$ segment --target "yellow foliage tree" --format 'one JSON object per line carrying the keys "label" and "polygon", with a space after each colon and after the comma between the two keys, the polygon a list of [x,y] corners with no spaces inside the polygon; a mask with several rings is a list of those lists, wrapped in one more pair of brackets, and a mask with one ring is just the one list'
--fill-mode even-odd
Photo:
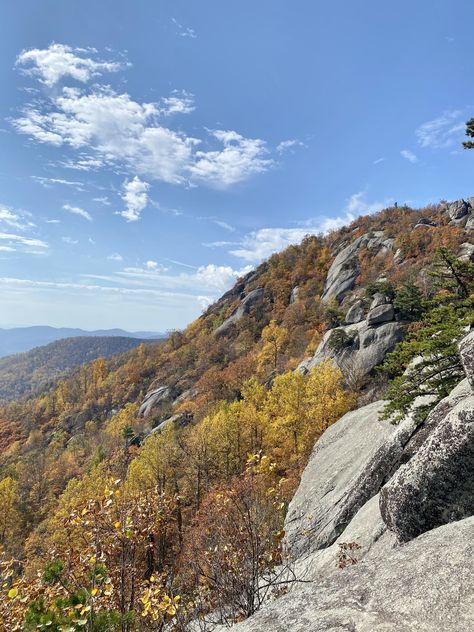
{"label": "yellow foliage tree", "polygon": [[258,355],[259,369],[262,371],[269,370],[276,370],[279,363],[280,357],[284,350],[288,340],[288,333],[287,329],[277,324],[275,320],[272,320],[262,331],[261,337],[262,339],[263,345]]}

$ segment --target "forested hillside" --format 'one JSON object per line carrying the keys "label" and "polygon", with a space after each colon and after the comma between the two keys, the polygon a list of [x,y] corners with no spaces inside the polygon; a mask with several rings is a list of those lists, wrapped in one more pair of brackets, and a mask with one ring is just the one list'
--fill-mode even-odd
{"label": "forested hillside", "polygon": [[[163,344],[141,345],[119,358],[93,360],[37,397],[11,402],[0,409],[0,536],[4,590],[0,611],[10,630],[163,630],[166,624],[177,630],[206,629],[211,621],[229,625],[252,614],[270,594],[277,595],[288,579],[282,547],[284,516],[317,437],[346,412],[386,394],[390,401],[385,414],[394,422],[408,410],[415,397],[429,389],[432,399],[418,414],[421,421],[445,393],[464,377],[455,342],[474,324],[473,211],[464,201],[418,209],[391,207],[324,236],[310,236],[260,265],[183,331],[174,331]],[[406,370],[420,356],[428,380],[419,380],[420,371]]]}
{"label": "forested hillside", "polygon": [[58,379],[68,374],[72,369],[100,357],[108,358],[113,355],[119,354],[134,348],[145,341],[138,339],[126,337],[96,337],[84,337],[66,338],[32,350],[28,352],[5,357],[0,359],[0,401],[8,401],[47,390],[53,386]]}

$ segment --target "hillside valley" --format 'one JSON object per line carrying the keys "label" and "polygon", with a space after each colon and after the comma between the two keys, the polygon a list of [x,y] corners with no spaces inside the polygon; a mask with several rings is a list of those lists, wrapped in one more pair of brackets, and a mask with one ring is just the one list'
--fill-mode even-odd
{"label": "hillside valley", "polygon": [[33,326],[29,327],[24,327],[0,328],[0,357],[11,355],[28,351],[39,346],[44,346],[52,342],[66,338],[89,337],[125,337],[143,339],[157,339],[165,337],[165,334],[150,332],[128,332],[121,329],[116,329],[89,331],[76,328],[60,328],[45,326]]}
{"label": "hillside valley", "polygon": [[40,347],[35,348],[27,352],[0,358],[0,401],[8,401],[48,390],[61,378],[69,374],[73,369],[98,358],[107,358],[130,350],[143,343],[150,343],[150,340],[142,340],[138,338],[111,336],[97,336],[91,337],[83,336],[81,337],[65,338]]}
{"label": "hillside valley", "polygon": [[466,629],[474,618],[472,534],[474,461],[474,332],[474,198],[415,208],[392,206],[323,235],[312,235],[272,256],[242,278],[186,328],[154,343],[122,338],[72,338],[0,361],[0,394],[13,400],[0,406],[0,575],[3,581],[0,614],[5,630],[223,630],[321,630],[453,632]]}

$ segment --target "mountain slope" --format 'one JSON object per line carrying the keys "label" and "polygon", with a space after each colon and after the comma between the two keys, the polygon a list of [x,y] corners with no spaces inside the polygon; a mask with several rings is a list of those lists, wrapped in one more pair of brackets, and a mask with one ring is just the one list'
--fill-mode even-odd
{"label": "mountain slope", "polygon": [[61,377],[65,377],[72,369],[101,357],[107,358],[131,350],[143,342],[150,342],[135,338],[104,336],[87,337],[65,338],[31,350],[27,352],[5,357],[0,359],[0,400],[7,401],[34,394],[50,387]]}
{"label": "mountain slope", "polygon": [[42,346],[60,339],[84,336],[87,337],[124,337],[144,339],[156,339],[163,338],[164,334],[153,332],[129,332],[119,329],[88,331],[76,328],[58,328],[46,326],[32,326],[4,329],[0,328],[0,357],[28,351],[36,347]]}
{"label": "mountain slope", "polygon": [[[194,629],[192,619],[215,615],[229,623],[249,616],[259,604],[254,591],[263,578],[245,575],[249,569],[266,569],[280,564],[284,516],[316,440],[336,421],[328,436],[344,436],[346,424],[337,422],[347,411],[366,404],[393,439],[376,451],[375,424],[361,436],[348,461],[357,469],[368,449],[370,467],[349,478],[354,486],[346,502],[337,504],[337,514],[321,545],[338,546],[334,540],[365,502],[384,485],[414,428],[396,430],[378,417],[378,401],[386,393],[390,377],[376,369],[399,339],[424,325],[414,302],[407,304],[407,284],[413,283],[425,303],[451,295],[449,287],[437,288],[430,273],[439,247],[448,248],[455,260],[473,258],[474,209],[470,204],[441,204],[422,209],[390,208],[324,236],[310,236],[258,266],[183,331],[174,332],[161,344],[141,346],[107,360],[83,365],[44,394],[0,406],[0,481],[14,499],[5,539],[7,554],[26,561],[22,589],[28,591],[28,580],[52,560],[76,559],[86,594],[90,594],[90,566],[80,567],[81,562],[103,554],[113,584],[155,574],[157,594],[182,595],[180,630]],[[329,504],[337,477],[343,487],[349,471],[328,459],[328,484],[320,491]],[[90,531],[97,502],[102,509],[100,551],[92,548],[97,539]],[[261,547],[255,560],[246,533],[254,533]],[[149,597],[150,586],[127,585],[122,589],[134,597],[142,587]],[[110,610],[110,603],[98,595],[93,608]],[[117,542],[131,553],[117,556]],[[78,530],[81,537],[70,539],[68,529]],[[308,517],[324,517],[318,506]],[[140,604],[131,607],[131,616],[138,616]],[[258,525],[241,521],[255,515]],[[136,566],[120,567],[131,559]],[[291,504],[287,515],[294,522]],[[242,605],[243,594],[250,600]]]}

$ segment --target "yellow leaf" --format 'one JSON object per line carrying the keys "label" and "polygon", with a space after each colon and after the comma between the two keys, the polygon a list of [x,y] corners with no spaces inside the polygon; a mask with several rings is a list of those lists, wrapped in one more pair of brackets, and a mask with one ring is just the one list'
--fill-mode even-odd
{"label": "yellow leaf", "polygon": [[91,595],[93,596],[97,595],[98,591],[98,588],[94,587],[91,591]]}
{"label": "yellow leaf", "polygon": [[18,594],[18,589],[16,588],[11,588],[8,593],[8,597],[11,599],[14,599]]}
{"label": "yellow leaf", "polygon": [[118,529],[122,526],[121,525],[120,521],[118,521],[114,523],[114,527],[117,529]]}

